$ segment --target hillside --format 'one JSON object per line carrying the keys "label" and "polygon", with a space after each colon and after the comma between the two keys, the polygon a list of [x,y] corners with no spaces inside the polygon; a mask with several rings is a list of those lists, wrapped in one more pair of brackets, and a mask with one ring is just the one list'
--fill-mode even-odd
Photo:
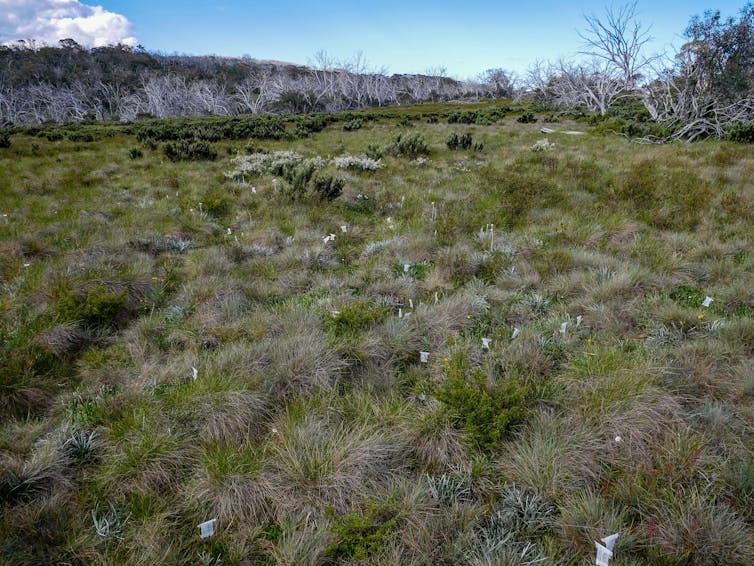
{"label": "hillside", "polygon": [[[5,563],[163,564],[594,564],[595,541],[618,532],[612,565],[751,564],[754,559],[754,156],[748,146],[720,140],[642,146],[568,115],[548,116],[500,100],[472,105],[433,104],[330,115],[235,117],[14,128],[0,154],[0,416],[0,558]],[[214,534],[201,539],[199,524],[214,519]]]}

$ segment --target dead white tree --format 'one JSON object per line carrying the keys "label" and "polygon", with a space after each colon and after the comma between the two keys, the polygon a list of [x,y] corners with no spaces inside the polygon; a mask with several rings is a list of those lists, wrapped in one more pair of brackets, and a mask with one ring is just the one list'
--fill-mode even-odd
{"label": "dead white tree", "polygon": [[605,64],[618,70],[622,76],[622,82],[626,90],[634,90],[643,69],[650,65],[652,58],[643,57],[642,50],[652,39],[649,28],[645,27],[637,18],[636,9],[637,2],[633,1],[616,8],[610,6],[606,7],[604,17],[600,18],[593,14],[584,16],[587,26],[579,35],[584,41],[583,54],[602,60]]}
{"label": "dead white tree", "polygon": [[270,110],[270,106],[278,99],[281,87],[279,77],[273,74],[272,69],[262,69],[262,70],[250,72],[243,81],[235,87],[235,96],[237,104],[241,112],[248,112],[254,114],[258,114]]}
{"label": "dead white tree", "polygon": [[722,18],[719,11],[705,13],[703,17],[694,17],[684,34],[689,40],[672,61],[667,61],[655,80],[644,89],[643,96],[645,106],[655,120],[665,124],[671,132],[670,139],[684,139],[692,141],[701,137],[724,137],[728,129],[736,123],[754,123],[754,4],[747,4],[740,12],[739,18]]}
{"label": "dead white tree", "polygon": [[[555,66],[551,66],[546,76],[535,75],[536,80],[541,83],[538,88],[541,97],[549,105],[557,106],[565,108],[585,108],[590,111],[605,115],[614,102],[626,94],[621,77],[610,67],[597,59],[588,64],[578,64],[561,60]],[[544,73],[544,69],[540,66],[537,71]]]}

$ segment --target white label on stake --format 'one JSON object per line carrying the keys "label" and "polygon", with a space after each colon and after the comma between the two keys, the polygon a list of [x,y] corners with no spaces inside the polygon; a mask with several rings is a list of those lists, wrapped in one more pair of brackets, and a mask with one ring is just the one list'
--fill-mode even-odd
{"label": "white label on stake", "polygon": [[560,326],[560,332],[561,334],[565,334],[568,323],[569,322],[563,322]]}
{"label": "white label on stake", "polygon": [[410,263],[404,263],[404,273],[408,273],[410,268]]}
{"label": "white label on stake", "polygon": [[619,533],[615,533],[615,534],[609,536],[601,539],[605,544],[606,547],[611,551],[612,551],[615,545],[615,541],[616,541],[619,535]]}
{"label": "white label on stake", "polygon": [[709,307],[714,300],[712,297],[708,296],[707,295],[702,304],[703,307]]}
{"label": "white label on stake", "polygon": [[342,233],[347,233],[347,225],[341,225],[340,228]]}
{"label": "white label on stake", "polygon": [[427,363],[429,358],[429,352],[420,351],[420,359],[421,363]]}
{"label": "white label on stake", "polygon": [[411,299],[409,299],[409,305],[412,310],[414,307],[413,300]]}
{"label": "white label on stake", "polygon": [[402,308],[399,307],[398,316],[399,320],[401,318],[403,318]]}
{"label": "white label on stake", "polygon": [[252,185],[251,190],[254,195],[255,193],[256,195],[257,191],[256,187],[253,187]]}
{"label": "white label on stake", "polygon": [[514,327],[511,339],[515,339],[520,333],[520,329],[516,327]]}
{"label": "white label on stake", "polygon": [[597,548],[596,565],[599,566],[609,566],[609,559],[613,557],[613,552],[604,546],[599,543],[595,542],[596,550]]}
{"label": "white label on stake", "polygon": [[484,337],[480,340],[482,340],[482,347],[485,349],[489,349],[489,345],[491,341],[491,339],[489,338],[484,338]]}
{"label": "white label on stake", "polygon": [[197,368],[193,367],[192,368],[192,375],[193,381],[196,381],[198,377],[198,372]]}
{"label": "white label on stake", "polygon": [[202,523],[198,525],[200,531],[200,535],[202,539],[210,537],[214,534],[215,526],[217,519],[212,519]]}
{"label": "white label on stake", "polygon": [[583,319],[582,315],[578,315],[576,318],[576,326],[579,327],[580,327],[581,323]]}
{"label": "white label on stake", "polygon": [[434,301],[436,305],[439,301],[439,299],[438,292],[435,292],[434,295]]}

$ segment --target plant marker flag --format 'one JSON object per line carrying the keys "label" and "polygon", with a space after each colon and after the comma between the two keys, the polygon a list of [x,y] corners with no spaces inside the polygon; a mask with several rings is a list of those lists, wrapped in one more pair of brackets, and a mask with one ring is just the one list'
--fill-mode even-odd
{"label": "plant marker flag", "polygon": [[605,543],[605,547],[601,543],[594,542],[597,550],[596,565],[599,566],[609,566],[609,561],[613,556],[613,550],[615,542],[619,535],[618,533],[617,533],[604,538],[600,540]]}
{"label": "plant marker flag", "polygon": [[212,519],[202,523],[197,526],[200,530],[200,535],[202,539],[208,538],[214,534],[215,526],[217,522],[217,519]]}

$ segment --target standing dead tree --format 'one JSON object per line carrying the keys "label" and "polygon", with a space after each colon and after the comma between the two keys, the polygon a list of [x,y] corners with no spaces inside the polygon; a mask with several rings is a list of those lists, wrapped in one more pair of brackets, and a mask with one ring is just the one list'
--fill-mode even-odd
{"label": "standing dead tree", "polygon": [[582,53],[591,57],[603,60],[608,66],[618,70],[621,74],[624,88],[629,91],[634,90],[643,69],[651,64],[652,58],[643,57],[642,52],[644,48],[652,39],[648,29],[637,19],[636,10],[636,0],[619,8],[607,7],[605,15],[602,19],[594,15],[585,15],[587,27],[578,33],[585,43]]}

